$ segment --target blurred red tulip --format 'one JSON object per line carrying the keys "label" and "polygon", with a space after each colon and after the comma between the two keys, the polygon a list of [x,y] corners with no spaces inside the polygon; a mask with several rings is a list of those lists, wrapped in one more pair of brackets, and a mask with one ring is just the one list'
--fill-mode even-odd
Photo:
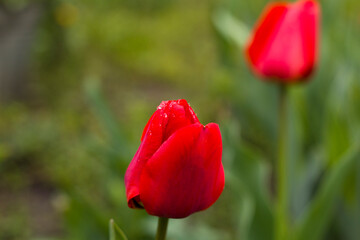
{"label": "blurred red tulip", "polygon": [[221,160],[222,154],[222,143],[220,131],[218,125],[213,123],[203,126],[199,121],[192,109],[185,100],[163,101],[148,122],[143,132],[140,146],[126,172],[125,177],[126,192],[129,208],[144,208],[149,214],[161,217],[174,218],[183,218],[195,212],[203,210],[211,206],[219,197],[224,187],[224,172]]}
{"label": "blurred red tulip", "polygon": [[301,0],[294,3],[270,3],[263,13],[255,28],[246,51],[247,57],[254,71],[260,76],[282,82],[296,82],[306,79],[312,72],[317,59],[318,39],[318,31],[320,8],[317,2],[313,0]]}

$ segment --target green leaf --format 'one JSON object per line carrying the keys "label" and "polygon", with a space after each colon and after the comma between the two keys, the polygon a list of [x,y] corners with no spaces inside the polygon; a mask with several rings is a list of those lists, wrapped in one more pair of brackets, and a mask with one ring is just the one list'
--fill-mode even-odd
{"label": "green leaf", "polygon": [[243,192],[242,198],[239,199],[239,203],[238,204],[240,205],[238,210],[239,214],[239,225],[237,234],[239,239],[245,239],[243,240],[249,239],[251,224],[254,219],[256,203],[249,193],[248,193],[244,191]]}
{"label": "green leaf", "polygon": [[121,237],[122,240],[128,240],[128,239],[125,234],[118,226],[114,221],[113,219],[110,219],[109,224],[109,230],[110,240],[116,240],[116,237],[117,235]]}
{"label": "green leaf", "polygon": [[239,213],[236,224],[236,236],[240,239],[248,239],[255,240],[266,239],[271,240],[273,236],[273,214],[271,208],[270,194],[267,185],[270,169],[264,158],[257,148],[242,140],[240,136],[240,127],[237,121],[230,121],[225,123],[221,124],[222,128],[223,141],[224,145],[224,165],[227,170],[227,184],[230,188],[235,190],[234,202],[236,202],[238,211],[235,210],[236,206],[234,205],[234,212]]}
{"label": "green leaf", "polygon": [[[243,143],[238,149],[236,153],[236,160],[234,166],[234,170],[236,170],[238,177],[245,189],[244,190],[250,198],[246,201],[252,200],[254,205],[255,206],[250,206],[248,202],[246,207],[251,207],[249,214],[246,218],[252,221],[248,227],[247,233],[248,239],[272,239],[273,234],[272,230],[273,224],[273,214],[270,207],[269,193],[266,189],[266,184],[269,170],[268,167],[255,152],[250,147]],[[257,230],[261,228],[261,232]]]}
{"label": "green leaf", "polygon": [[102,93],[101,89],[100,82],[97,78],[91,77],[85,81],[85,92],[87,97],[89,101],[90,106],[94,114],[98,119],[99,123],[102,125],[105,130],[107,135],[109,136],[111,145],[114,150],[114,152],[125,159],[129,158],[128,154],[129,154],[127,143],[124,137],[123,131],[122,130],[117,122],[115,117],[110,109],[106,100]]}
{"label": "green leaf", "polygon": [[239,47],[243,49],[246,43],[250,32],[247,26],[242,22],[231,15],[231,13],[225,10],[219,10],[214,13],[213,18],[213,22],[216,29],[223,37],[229,41],[234,43]]}
{"label": "green leaf", "polygon": [[348,149],[348,150],[341,158],[334,167],[329,170],[316,196],[311,203],[308,208],[300,218],[296,224],[295,229],[295,240],[304,240],[321,239],[331,219],[334,210],[334,206],[341,190],[346,176],[354,168],[360,152],[360,146],[358,144]]}

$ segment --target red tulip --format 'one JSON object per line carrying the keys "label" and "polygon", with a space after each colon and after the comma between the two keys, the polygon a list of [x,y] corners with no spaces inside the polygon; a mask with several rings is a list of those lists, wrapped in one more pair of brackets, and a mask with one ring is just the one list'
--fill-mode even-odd
{"label": "red tulip", "polygon": [[247,57],[255,73],[263,77],[275,79],[281,82],[295,82],[303,80],[311,74],[316,63],[318,43],[318,30],[320,10],[318,3],[313,0],[301,0],[294,3],[270,3],[257,23],[246,52]]}
{"label": "red tulip", "polygon": [[224,187],[224,172],[221,160],[222,154],[222,144],[220,131],[217,124],[210,123],[205,126],[201,124],[192,109],[184,99],[183,100],[165,101],[161,103],[146,125],[141,138],[141,143],[125,174],[126,193],[129,207],[134,208],[144,208],[149,214],[161,217],[174,218],[183,218],[195,212],[203,210],[211,206],[219,197]]}

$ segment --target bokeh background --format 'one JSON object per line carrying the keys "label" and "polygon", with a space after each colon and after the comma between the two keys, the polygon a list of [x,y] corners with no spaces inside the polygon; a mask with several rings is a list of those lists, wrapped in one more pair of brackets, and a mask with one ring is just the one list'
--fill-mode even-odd
{"label": "bokeh background", "polygon": [[[243,49],[251,28],[268,0],[59,0],[1,0],[0,5],[0,240],[13,240],[108,239],[108,222],[112,217],[131,239],[154,239],[157,218],[127,207],[123,179],[124,173],[138,146],[143,127],[161,100],[184,98],[188,100],[202,123],[217,122],[221,127],[224,149],[223,156],[226,178],[225,190],[219,200],[210,209],[181,220],[169,220],[168,239],[223,239],[272,239],[274,211],[273,197],[275,188],[273,168],[276,154],[277,108],[277,86],[257,79],[250,71],[244,58]],[[289,182],[292,222],[294,226],[308,215],[307,239],[360,239],[360,158],[353,151],[360,137],[360,0],[329,0],[320,1],[322,9],[322,30],[319,61],[316,71],[308,83],[293,86],[290,90],[289,117]],[[310,205],[311,199],[316,199],[316,206]],[[348,163],[348,156],[358,158]]]}

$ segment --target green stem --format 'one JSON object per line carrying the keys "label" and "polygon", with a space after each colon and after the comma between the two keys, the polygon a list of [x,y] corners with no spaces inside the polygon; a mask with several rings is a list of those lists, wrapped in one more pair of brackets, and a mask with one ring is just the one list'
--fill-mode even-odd
{"label": "green stem", "polygon": [[286,152],[287,148],[287,98],[287,92],[286,85],[282,84],[279,87],[280,95],[279,93],[278,124],[278,157],[276,167],[277,194],[276,197],[276,219],[275,240],[286,240],[288,236],[288,202],[287,169],[288,171],[287,162],[287,156]]}
{"label": "green stem", "polygon": [[164,240],[166,239],[166,235],[168,222],[168,218],[159,217],[158,221],[158,225],[157,229],[156,238],[154,239],[159,240]]}

